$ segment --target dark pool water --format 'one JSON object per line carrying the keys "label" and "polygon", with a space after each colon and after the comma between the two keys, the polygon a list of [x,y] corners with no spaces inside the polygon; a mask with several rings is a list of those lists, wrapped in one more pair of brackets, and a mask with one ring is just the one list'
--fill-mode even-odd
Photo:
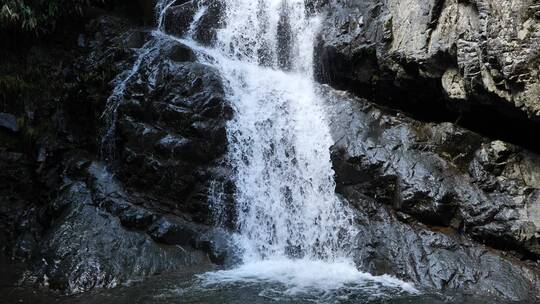
{"label": "dark pool water", "polygon": [[280,283],[265,282],[256,280],[239,282],[207,282],[202,275],[191,273],[173,273],[155,276],[139,282],[135,282],[112,289],[106,290],[100,290],[73,296],[62,296],[44,289],[0,287],[0,303],[23,303],[42,304],[48,303],[101,304],[105,303],[118,304],[198,303],[219,304],[229,303],[233,304],[292,303],[304,304],[321,303],[335,303],[406,304],[440,304],[444,303],[475,304],[507,303],[499,299],[475,296],[457,291],[443,293],[439,292],[421,291],[417,294],[412,294],[397,289],[365,285],[361,289],[357,286],[346,286],[328,291],[306,288],[300,291],[291,291],[290,286]]}

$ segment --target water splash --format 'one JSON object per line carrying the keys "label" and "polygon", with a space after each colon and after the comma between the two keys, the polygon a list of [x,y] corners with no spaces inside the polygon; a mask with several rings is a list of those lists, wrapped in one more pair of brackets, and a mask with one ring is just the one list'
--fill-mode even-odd
{"label": "water splash", "polygon": [[358,271],[349,260],[337,260],[332,262],[304,259],[299,260],[283,259],[272,259],[259,262],[245,263],[238,268],[207,273],[199,276],[205,286],[212,286],[226,284],[257,284],[261,282],[276,282],[286,287],[280,290],[273,288],[273,293],[277,295],[286,295],[291,296],[310,295],[322,291],[328,295],[340,290],[348,289],[348,292],[354,292],[358,290],[370,292],[371,295],[378,293],[383,289],[387,291],[392,291],[397,294],[404,292],[414,294],[419,293],[412,284],[406,283],[388,275],[376,276]]}

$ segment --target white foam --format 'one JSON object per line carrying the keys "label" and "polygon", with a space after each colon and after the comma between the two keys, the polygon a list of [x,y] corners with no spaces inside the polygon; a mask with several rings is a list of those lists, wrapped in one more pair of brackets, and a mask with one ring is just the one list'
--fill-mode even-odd
{"label": "white foam", "polygon": [[376,276],[357,270],[353,262],[345,259],[328,262],[320,260],[300,259],[295,260],[283,258],[244,263],[237,268],[206,273],[200,276],[205,285],[210,285],[236,283],[248,284],[253,283],[279,283],[285,286],[284,294],[293,295],[314,292],[329,292],[341,289],[368,290],[372,293],[380,289],[394,289],[400,292],[415,294],[420,293],[413,285],[388,275]]}

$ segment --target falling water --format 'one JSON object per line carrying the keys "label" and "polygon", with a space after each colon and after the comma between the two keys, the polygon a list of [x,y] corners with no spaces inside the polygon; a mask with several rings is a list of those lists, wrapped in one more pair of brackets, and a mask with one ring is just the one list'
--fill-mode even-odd
{"label": "falling water", "polygon": [[[218,30],[216,46],[210,50],[202,50],[213,58],[208,63],[216,66],[228,84],[228,97],[236,111],[233,120],[228,123],[229,161],[234,173],[237,235],[236,242],[242,251],[243,265],[233,269],[209,273],[204,276],[209,283],[230,282],[250,282],[255,278],[265,281],[281,282],[287,286],[288,292],[309,289],[327,290],[338,289],[351,284],[359,286],[367,282],[414,291],[412,286],[390,277],[374,277],[359,271],[349,257],[353,240],[356,235],[353,213],[347,204],[336,196],[333,170],[330,155],[330,148],[333,143],[313,76],[314,43],[321,22],[318,17],[308,14],[303,0],[223,0],[225,4],[224,28]],[[216,212],[220,216],[226,212]]]}
{"label": "falling water", "polygon": [[[170,36],[163,32],[165,11],[175,3],[171,0],[164,0],[157,3],[157,28],[153,34],[153,40],[170,39],[186,44],[199,53],[199,62],[217,67],[226,83],[228,98],[235,111],[234,117],[227,125],[229,147],[228,160],[236,187],[234,196],[236,207],[236,233],[234,241],[241,251],[243,264],[233,269],[208,273],[202,276],[207,284],[234,282],[252,282],[256,280],[279,282],[289,287],[287,291],[308,289],[331,290],[353,286],[382,285],[414,292],[414,287],[389,276],[376,277],[360,272],[350,258],[350,251],[356,234],[353,213],[347,204],[336,197],[333,171],[329,151],[333,143],[313,76],[314,42],[321,22],[317,16],[308,14],[303,0],[224,0],[224,27],[218,30],[216,45],[211,48],[201,46],[192,40],[207,7],[200,4],[185,38]],[[118,106],[122,99],[127,82],[136,74],[141,65],[159,45],[151,40],[139,50],[139,56],[130,70],[119,76],[115,90],[109,99],[105,115],[109,116],[108,134],[114,130]],[[219,183],[215,183],[210,194],[214,200],[212,208],[218,218],[217,223],[225,222],[222,217],[226,214]],[[105,136],[103,146],[107,147],[111,137]]]}
{"label": "falling water", "polygon": [[207,10],[207,6],[205,5],[199,5],[198,9],[194,15],[193,18],[186,35],[188,38],[193,38],[193,37],[201,19],[203,17]]}
{"label": "falling water", "polygon": [[319,24],[319,20],[306,14],[303,0],[283,0],[261,1],[237,0],[226,2],[226,27],[218,32],[218,48],[229,58],[235,59],[222,66],[222,71],[230,86],[230,98],[234,105],[236,116],[229,124],[228,131],[230,146],[229,159],[235,171],[237,223],[240,243],[244,251],[244,261],[289,257],[312,259],[334,259],[343,255],[342,246],[348,244],[353,233],[351,217],[346,206],[336,197],[329,151],[332,141],[315,89],[312,74],[314,40]]}
{"label": "falling water", "polygon": [[[228,85],[228,96],[235,110],[235,117],[228,125],[229,152],[228,159],[233,170],[236,189],[235,197],[237,216],[237,243],[241,247],[244,263],[279,258],[325,259],[329,261],[343,257],[354,233],[351,212],[336,196],[329,151],[332,141],[312,76],[314,40],[319,26],[319,18],[305,14],[304,0],[270,0],[264,1],[230,0],[226,3],[225,22],[226,26],[218,31],[216,48],[206,49],[187,41],[193,47],[211,56],[207,63],[217,66]],[[196,13],[187,35],[190,39],[206,8],[202,5]],[[218,199],[213,207],[218,215],[222,215]]]}
{"label": "falling water", "polygon": [[156,4],[155,13],[156,11],[157,27],[157,31],[159,32],[163,32],[164,25],[165,15],[167,11],[176,1],[174,0],[159,0]]}

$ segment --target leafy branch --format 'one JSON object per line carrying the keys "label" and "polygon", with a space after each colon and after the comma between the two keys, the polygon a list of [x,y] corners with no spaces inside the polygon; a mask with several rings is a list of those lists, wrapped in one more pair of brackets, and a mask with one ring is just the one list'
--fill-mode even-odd
{"label": "leafy branch", "polygon": [[2,0],[0,6],[0,29],[18,29],[24,32],[32,32],[38,34],[44,33],[54,29],[58,20],[65,16],[82,15],[85,7],[96,4],[103,4],[108,0]]}

